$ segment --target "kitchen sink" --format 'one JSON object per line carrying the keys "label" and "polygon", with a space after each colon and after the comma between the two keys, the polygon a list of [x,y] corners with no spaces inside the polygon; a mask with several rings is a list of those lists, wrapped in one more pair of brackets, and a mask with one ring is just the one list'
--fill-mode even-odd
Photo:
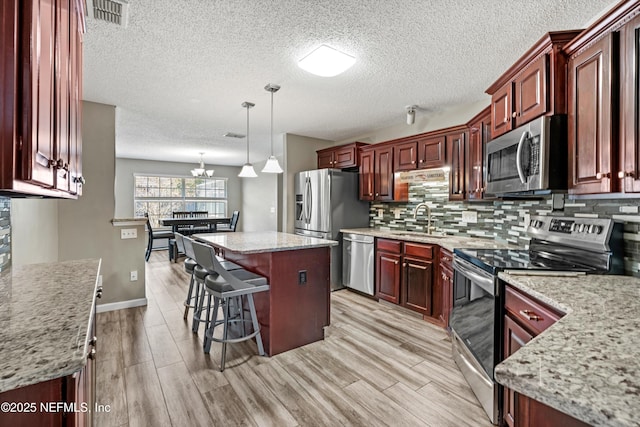
{"label": "kitchen sink", "polygon": [[449,237],[448,235],[440,234],[429,234],[421,232],[395,232],[396,231],[392,232],[392,234],[397,236],[406,237],[411,237],[432,238],[437,238],[435,239]]}

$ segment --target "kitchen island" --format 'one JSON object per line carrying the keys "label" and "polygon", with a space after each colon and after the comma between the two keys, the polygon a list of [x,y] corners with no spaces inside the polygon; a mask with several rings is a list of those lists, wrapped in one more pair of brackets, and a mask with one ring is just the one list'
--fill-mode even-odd
{"label": "kitchen island", "polygon": [[[101,293],[98,289],[98,278],[101,262],[98,258],[83,260],[15,266],[0,275],[0,402],[6,402],[4,408],[0,413],[0,425],[63,425],[64,419],[72,418],[81,425],[90,425],[91,411],[81,412],[83,405],[93,406],[95,340],[94,336],[95,298]],[[69,415],[69,410],[44,411],[40,403],[56,402],[77,405],[79,411]]]}
{"label": "kitchen island", "polygon": [[594,426],[637,426],[640,418],[640,322],[638,315],[638,297],[640,293],[640,279],[626,276],[596,275],[572,277],[517,276],[500,272],[499,277],[517,289],[566,314],[554,324],[501,363],[495,367],[495,378],[501,384],[517,392]]}
{"label": "kitchen island", "polygon": [[238,264],[248,270],[266,277],[270,286],[270,291],[253,294],[260,325],[265,352],[271,356],[324,339],[324,327],[328,326],[330,321],[330,247],[339,244],[335,241],[284,233],[267,231],[265,232],[242,232],[197,234],[192,237],[222,251],[225,258]]}

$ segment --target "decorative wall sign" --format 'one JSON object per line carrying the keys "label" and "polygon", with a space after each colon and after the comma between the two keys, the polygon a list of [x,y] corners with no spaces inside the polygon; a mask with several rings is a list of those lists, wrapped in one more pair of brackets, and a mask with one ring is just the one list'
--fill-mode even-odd
{"label": "decorative wall sign", "polygon": [[417,184],[429,182],[441,182],[446,180],[446,172],[442,169],[426,169],[424,170],[406,171],[397,173],[395,177],[399,183]]}

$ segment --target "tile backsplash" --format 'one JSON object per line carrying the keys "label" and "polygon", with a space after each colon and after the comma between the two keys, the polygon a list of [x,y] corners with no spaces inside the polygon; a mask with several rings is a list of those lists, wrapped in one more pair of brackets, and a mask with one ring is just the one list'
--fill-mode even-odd
{"label": "tile backsplash", "polygon": [[2,197],[0,197],[0,273],[9,269],[11,262],[11,228],[10,211],[11,199]]}
{"label": "tile backsplash", "polygon": [[370,227],[419,231],[427,231],[427,210],[421,209],[414,220],[415,207],[423,201],[431,207],[432,224],[438,231],[458,235],[487,238],[506,242],[521,246],[527,245],[529,240],[526,236],[525,220],[531,215],[545,215],[612,218],[624,222],[625,274],[640,277],[640,199],[618,199],[614,200],[592,199],[564,200],[563,207],[558,208],[558,196],[547,196],[534,200],[502,200],[475,202],[449,202],[448,197],[448,180],[441,182],[431,182],[423,184],[409,184],[409,202],[389,203],[374,202],[370,204]]}

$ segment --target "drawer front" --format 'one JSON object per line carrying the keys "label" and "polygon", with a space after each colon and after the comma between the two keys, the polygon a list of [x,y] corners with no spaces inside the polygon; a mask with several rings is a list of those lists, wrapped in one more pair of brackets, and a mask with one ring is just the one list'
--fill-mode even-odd
{"label": "drawer front", "polygon": [[377,239],[376,244],[376,249],[379,251],[384,251],[399,254],[401,253],[401,247],[402,243],[396,240],[382,239]]}
{"label": "drawer front", "polygon": [[434,246],[432,245],[419,244],[413,243],[405,242],[404,247],[404,255],[410,255],[415,256],[426,259],[432,259],[434,252]]}
{"label": "drawer front", "polygon": [[451,252],[441,247],[440,250],[440,256],[439,263],[444,266],[446,266],[450,269],[452,269],[452,266],[453,256]]}
{"label": "drawer front", "polygon": [[556,322],[561,316],[546,306],[521,293],[507,285],[505,296],[505,307],[512,317],[516,319],[530,332],[537,335],[545,330]]}

